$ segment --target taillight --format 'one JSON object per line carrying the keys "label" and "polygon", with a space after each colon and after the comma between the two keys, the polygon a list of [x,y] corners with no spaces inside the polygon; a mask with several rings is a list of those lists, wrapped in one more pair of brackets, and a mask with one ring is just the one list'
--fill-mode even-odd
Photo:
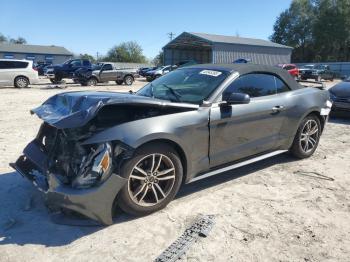
{"label": "taillight", "polygon": [[39,70],[35,67],[33,67],[31,68],[35,71],[37,71]]}

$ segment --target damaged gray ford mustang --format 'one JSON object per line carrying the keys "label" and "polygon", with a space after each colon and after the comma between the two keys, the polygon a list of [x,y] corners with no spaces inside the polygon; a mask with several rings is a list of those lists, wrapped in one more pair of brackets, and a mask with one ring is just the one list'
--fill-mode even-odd
{"label": "damaged gray ford mustang", "polygon": [[35,139],[27,145],[18,160],[10,165],[45,193],[47,206],[56,209],[69,209],[106,225],[112,224],[112,210],[117,205],[128,214],[145,215],[164,208],[175,196],[181,185],[214,175],[288,151],[298,158],[306,158],[313,154],[317,146],[331,107],[328,91],[312,88],[303,88],[286,71],[274,67],[245,64],[217,65],[193,65],[176,70],[146,85],[136,93],[96,92],[68,92],[55,95],[31,112],[44,121]]}

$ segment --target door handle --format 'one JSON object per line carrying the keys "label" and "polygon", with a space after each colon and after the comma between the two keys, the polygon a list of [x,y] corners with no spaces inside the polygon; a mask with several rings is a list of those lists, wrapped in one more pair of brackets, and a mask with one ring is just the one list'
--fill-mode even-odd
{"label": "door handle", "polygon": [[284,110],[284,106],[280,106],[282,105],[278,106],[274,106],[272,109],[272,112],[275,113],[276,113],[280,112]]}

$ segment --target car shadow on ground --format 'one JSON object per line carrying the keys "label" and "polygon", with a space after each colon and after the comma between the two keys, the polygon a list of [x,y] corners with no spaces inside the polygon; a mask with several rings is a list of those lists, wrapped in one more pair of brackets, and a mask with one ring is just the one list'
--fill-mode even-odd
{"label": "car shadow on ground", "polygon": [[[44,204],[43,195],[38,191],[25,179],[15,172],[0,174],[0,200],[0,245],[14,244],[18,245],[37,244],[51,247],[67,245],[85,236],[108,228],[94,225],[86,226],[71,226],[54,223],[49,212]],[[295,161],[295,159],[286,154],[283,154],[272,158],[263,160],[259,162],[231,171],[220,174],[213,177],[197,181],[183,186],[178,194],[177,199],[238,178],[277,164]],[[137,218],[126,214],[117,209],[114,221],[114,225],[142,218]]]}
{"label": "car shadow on ground", "polygon": [[279,164],[297,161],[298,159],[295,158],[286,153],[284,154],[278,155],[255,163],[245,166],[229,171],[218,174],[214,176],[210,177],[191,183],[184,185],[180,190],[176,198],[184,197],[193,193],[201,191],[211,187],[231,181],[269,167]]}

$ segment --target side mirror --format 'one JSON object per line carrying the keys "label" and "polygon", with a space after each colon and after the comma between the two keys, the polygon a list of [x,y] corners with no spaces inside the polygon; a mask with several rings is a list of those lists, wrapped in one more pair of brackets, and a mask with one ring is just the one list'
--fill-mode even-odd
{"label": "side mirror", "polygon": [[248,94],[242,93],[224,93],[222,97],[223,102],[227,102],[224,104],[228,105],[239,104],[246,104],[250,103],[250,97]]}

